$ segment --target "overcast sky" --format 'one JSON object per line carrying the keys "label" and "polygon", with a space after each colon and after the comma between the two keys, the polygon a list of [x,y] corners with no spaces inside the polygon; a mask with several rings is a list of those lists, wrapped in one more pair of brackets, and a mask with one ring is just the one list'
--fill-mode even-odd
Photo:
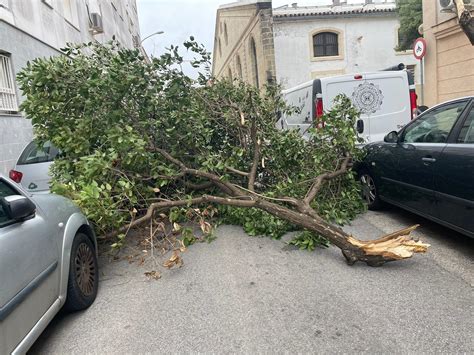
{"label": "overcast sky", "polygon": [[[181,44],[192,35],[195,37],[198,42],[204,44],[207,50],[212,52],[213,48],[213,42],[216,14],[217,9],[220,5],[232,2],[224,0],[137,0],[138,11],[140,26],[141,38],[145,38],[149,34],[159,31],[164,31],[164,34],[154,36],[144,41],[143,45],[150,55],[158,56],[164,52],[166,48],[173,44]],[[331,0],[273,0],[273,7],[276,7],[295,2],[302,6],[307,5],[318,5],[331,3]],[[351,0],[360,3],[364,0]]]}
{"label": "overcast sky", "polygon": [[[219,6],[234,1],[218,0],[137,0],[141,37],[144,38],[148,35],[158,31],[164,31],[164,34],[153,36],[143,42],[143,45],[149,55],[159,56],[172,44],[181,44],[192,35],[200,43],[204,44],[207,50],[212,52],[213,48],[213,41],[215,26],[216,12]],[[298,5],[311,5],[328,3],[324,0],[298,1]],[[295,1],[277,0],[273,0],[273,7],[289,4]],[[189,74],[194,71],[189,67]]]}

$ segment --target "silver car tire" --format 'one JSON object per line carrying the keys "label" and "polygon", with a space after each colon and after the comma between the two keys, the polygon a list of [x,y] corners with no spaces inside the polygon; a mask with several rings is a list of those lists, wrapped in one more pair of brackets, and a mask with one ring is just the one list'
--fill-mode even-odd
{"label": "silver car tire", "polygon": [[79,232],[74,239],[71,251],[70,266],[68,282],[68,288],[65,309],[71,312],[82,310],[88,308],[94,301],[96,297],[98,289],[98,263],[95,248],[89,237]]}

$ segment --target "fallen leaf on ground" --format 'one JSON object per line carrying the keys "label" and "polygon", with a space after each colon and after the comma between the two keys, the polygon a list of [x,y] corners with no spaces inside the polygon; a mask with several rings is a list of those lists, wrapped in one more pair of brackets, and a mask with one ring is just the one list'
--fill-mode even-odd
{"label": "fallen leaf on ground", "polygon": [[158,280],[161,278],[161,274],[159,272],[155,271],[148,271],[150,272],[145,272],[144,274],[147,278],[151,279]]}

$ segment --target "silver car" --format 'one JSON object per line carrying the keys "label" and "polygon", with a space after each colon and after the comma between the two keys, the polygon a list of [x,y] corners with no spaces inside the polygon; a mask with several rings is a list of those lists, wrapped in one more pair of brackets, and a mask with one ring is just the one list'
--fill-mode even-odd
{"label": "silver car", "polygon": [[70,311],[82,310],[91,305],[95,299],[98,287],[97,243],[93,230],[85,217],[69,199],[53,194],[40,194],[32,196],[10,180],[0,175],[0,354],[21,354],[26,352],[53,318],[63,306]]}
{"label": "silver car", "polygon": [[17,183],[22,185],[25,190],[32,193],[45,193],[49,192],[49,186],[51,178],[49,174],[49,168],[53,161],[59,153],[58,149],[50,142],[46,142],[43,146],[39,146],[34,140],[25,147],[18,160],[15,166],[9,173],[9,177]]}

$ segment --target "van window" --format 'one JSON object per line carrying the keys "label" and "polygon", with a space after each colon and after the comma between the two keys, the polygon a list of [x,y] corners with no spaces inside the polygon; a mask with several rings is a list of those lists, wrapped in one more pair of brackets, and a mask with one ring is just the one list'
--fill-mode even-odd
{"label": "van window", "polygon": [[58,154],[58,149],[53,146],[51,142],[46,142],[42,147],[38,147],[35,141],[31,141],[25,149],[21,155],[18,161],[18,165],[23,165],[39,163],[49,162],[54,160]]}

